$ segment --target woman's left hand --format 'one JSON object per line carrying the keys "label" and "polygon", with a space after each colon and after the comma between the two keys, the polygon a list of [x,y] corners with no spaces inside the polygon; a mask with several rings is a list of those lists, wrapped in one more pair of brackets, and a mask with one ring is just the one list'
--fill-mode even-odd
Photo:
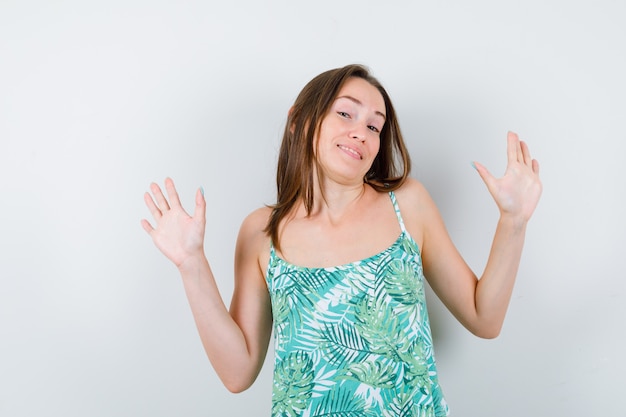
{"label": "woman's left hand", "polygon": [[539,165],[537,161],[531,158],[530,152],[525,142],[520,141],[517,134],[509,132],[507,136],[507,150],[508,162],[504,177],[496,178],[481,164],[474,162],[474,166],[485,183],[496,203],[502,216],[508,216],[524,222],[529,220],[537,205],[542,191],[542,186],[539,176]]}

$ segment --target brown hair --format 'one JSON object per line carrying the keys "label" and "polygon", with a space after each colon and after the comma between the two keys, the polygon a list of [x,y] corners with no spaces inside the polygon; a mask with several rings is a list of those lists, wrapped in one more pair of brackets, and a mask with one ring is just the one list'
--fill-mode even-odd
{"label": "brown hair", "polygon": [[387,93],[380,83],[372,76],[366,67],[359,65],[348,65],[321,73],[310,81],[299,94],[289,114],[284,133],[277,166],[277,203],[271,206],[273,210],[265,230],[269,235],[276,249],[280,249],[279,234],[279,224],[291,211],[300,198],[303,202],[308,215],[312,211],[314,198],[314,178],[317,161],[315,155],[315,137],[324,119],[342,87],[349,78],[356,77],[366,80],[380,92],[385,102],[386,121],[380,133],[380,150],[363,180],[380,192],[398,189],[405,181],[409,174],[411,166],[410,158],[402,137],[394,109]]}

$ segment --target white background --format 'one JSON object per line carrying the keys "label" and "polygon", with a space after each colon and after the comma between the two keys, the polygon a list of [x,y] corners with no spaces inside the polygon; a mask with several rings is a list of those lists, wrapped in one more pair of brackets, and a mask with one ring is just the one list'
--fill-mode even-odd
{"label": "white background", "polygon": [[503,332],[497,340],[479,340],[462,328],[432,295],[429,299],[441,382],[454,417],[622,415],[626,344],[625,223],[626,5],[621,1],[342,1],[99,1],[0,1],[0,416],[269,416],[272,354],[253,388],[239,395],[231,394],[223,388],[204,355],[176,270],[154,247],[138,222],[149,215],[141,197],[151,182],[173,176],[186,206],[192,208],[194,190],[203,185],[209,202],[206,249],[227,304],[231,297],[234,242],[243,217],[256,207],[273,202],[276,155],[287,110],[304,84],[321,71],[351,63],[367,64],[391,94],[414,161],[413,176],[424,182],[439,206],[457,246],[475,271],[482,272],[497,218],[495,206],[470,162],[477,159],[498,175],[505,169],[507,129],[519,132],[541,164],[544,193],[528,231],[521,269]]}

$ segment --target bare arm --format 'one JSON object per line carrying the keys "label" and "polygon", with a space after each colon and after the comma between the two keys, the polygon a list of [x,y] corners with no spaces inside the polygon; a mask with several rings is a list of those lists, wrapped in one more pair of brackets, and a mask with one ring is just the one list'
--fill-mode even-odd
{"label": "bare arm", "polygon": [[271,330],[271,312],[268,294],[258,260],[258,255],[264,241],[258,227],[259,216],[246,220],[241,229],[236,251],[235,280],[236,284],[232,302],[246,307],[235,307],[232,314],[227,309],[220,294],[203,248],[206,203],[200,190],[196,194],[196,203],[193,216],[189,216],[182,207],[172,180],[168,178],[165,183],[169,201],[156,184],[152,184],[151,189],[154,198],[148,193],[143,197],[155,220],[156,228],[146,220],[142,220],[142,226],[151,236],[155,244],[179,269],[187,296],[199,334],[208,357],[221,380],[230,391],[239,392],[249,387],[257,377],[265,356]]}
{"label": "bare arm", "polygon": [[537,162],[531,158],[528,148],[515,134],[509,132],[507,148],[508,162],[505,174],[502,178],[496,180],[481,164],[475,164],[477,170],[487,186],[500,211],[500,215],[487,264],[480,280],[469,268],[453,244],[447,232],[437,208],[424,189],[421,193],[422,197],[419,204],[423,220],[423,257],[425,274],[432,287],[442,301],[465,327],[478,336],[488,338],[496,337],[500,332],[510,300],[521,257],[527,224],[538,202],[542,187],[539,178],[539,167]]}

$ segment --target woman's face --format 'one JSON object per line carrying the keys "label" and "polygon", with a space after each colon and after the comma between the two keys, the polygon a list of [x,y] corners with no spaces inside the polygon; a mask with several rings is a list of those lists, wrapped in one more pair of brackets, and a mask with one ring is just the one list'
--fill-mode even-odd
{"label": "woman's face", "polygon": [[325,177],[341,183],[362,183],[365,175],[370,168],[379,150],[380,144],[380,133],[385,122],[385,102],[380,92],[367,81],[361,78],[354,77],[347,80],[339,92],[328,113],[325,115],[319,130],[317,144],[317,162]]}

